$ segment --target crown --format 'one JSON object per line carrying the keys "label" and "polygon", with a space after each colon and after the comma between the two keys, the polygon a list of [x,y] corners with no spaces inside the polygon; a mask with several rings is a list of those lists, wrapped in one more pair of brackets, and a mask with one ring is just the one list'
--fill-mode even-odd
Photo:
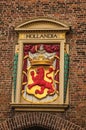
{"label": "crown", "polygon": [[31,65],[52,65],[52,64],[54,60],[54,58],[51,59],[45,58],[42,54],[40,55],[36,58],[29,58]]}

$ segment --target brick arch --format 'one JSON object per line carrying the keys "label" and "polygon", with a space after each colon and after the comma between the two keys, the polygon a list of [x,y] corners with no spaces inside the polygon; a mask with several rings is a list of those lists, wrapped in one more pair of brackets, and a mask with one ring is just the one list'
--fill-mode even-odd
{"label": "brick arch", "polygon": [[30,112],[32,113],[27,113],[21,114],[12,118],[6,120],[0,124],[0,130],[24,130],[24,128],[28,128],[32,126],[37,126],[46,128],[50,130],[84,130],[84,129],[77,125],[76,125],[73,123],[63,119],[55,115],[49,113],[39,112]]}

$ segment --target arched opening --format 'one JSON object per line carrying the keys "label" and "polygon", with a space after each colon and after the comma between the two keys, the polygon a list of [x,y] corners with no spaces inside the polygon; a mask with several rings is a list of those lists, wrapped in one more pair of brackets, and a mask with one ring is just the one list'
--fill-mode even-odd
{"label": "arched opening", "polygon": [[50,114],[51,113],[35,112],[32,112],[28,113],[24,113],[14,117],[6,120],[1,123],[0,124],[0,130],[82,130],[84,129],[79,126],[69,121],[65,120],[61,118],[56,115]]}
{"label": "arched opening", "polygon": [[44,127],[38,126],[31,126],[28,128],[22,129],[25,130],[49,130],[49,129]]}

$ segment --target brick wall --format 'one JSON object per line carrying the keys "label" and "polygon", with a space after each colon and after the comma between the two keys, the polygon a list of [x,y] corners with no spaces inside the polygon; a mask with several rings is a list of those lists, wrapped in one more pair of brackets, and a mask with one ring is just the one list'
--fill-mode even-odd
{"label": "brick wall", "polygon": [[52,113],[63,118],[69,120],[82,127],[86,127],[86,45],[85,40],[86,23],[85,25],[86,17],[86,0],[1,0],[0,3],[0,9],[1,15],[0,20],[1,18],[0,25],[0,121],[2,121],[13,116],[15,114],[11,111],[9,103],[11,102],[12,78],[13,60],[15,44],[17,43],[17,38],[18,36],[14,29],[17,25],[29,20],[31,18],[43,16],[41,17],[51,17],[71,25],[71,30],[69,34],[67,34],[67,43],[69,43],[70,47],[70,77],[69,75],[70,81],[70,106],[68,110],[64,113]]}
{"label": "brick wall", "polygon": [[45,128],[49,130],[84,130],[84,129],[77,125],[76,125],[73,123],[58,117],[55,115],[49,113],[37,112],[34,112],[30,113],[25,113],[18,115],[11,119],[11,118],[6,120],[2,123],[0,125],[0,130],[4,130],[2,129],[7,130],[25,130],[25,128],[29,128],[29,130],[32,126],[41,127],[45,129]]}

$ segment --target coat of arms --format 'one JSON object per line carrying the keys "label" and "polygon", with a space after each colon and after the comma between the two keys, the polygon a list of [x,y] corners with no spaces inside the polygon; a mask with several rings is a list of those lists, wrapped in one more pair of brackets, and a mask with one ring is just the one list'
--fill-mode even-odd
{"label": "coat of arms", "polygon": [[60,45],[58,44],[25,44],[24,47],[24,55],[23,72],[23,79],[22,94],[23,98],[29,102],[34,103],[50,103],[54,101],[58,98],[59,92],[59,67],[60,55],[59,57],[60,49]]}

